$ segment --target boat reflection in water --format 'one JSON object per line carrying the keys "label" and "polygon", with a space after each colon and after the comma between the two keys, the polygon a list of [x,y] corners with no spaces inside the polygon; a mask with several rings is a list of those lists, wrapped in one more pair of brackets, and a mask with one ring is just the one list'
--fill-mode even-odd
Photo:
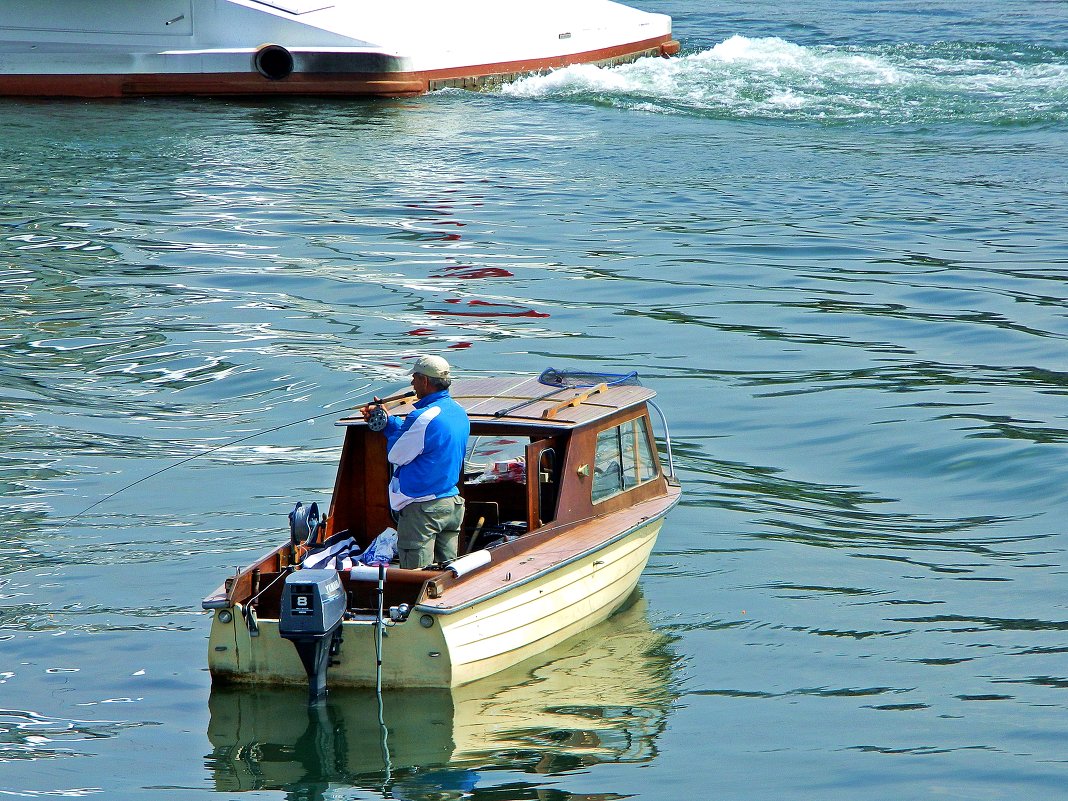
{"label": "boat reflection in water", "polygon": [[488,678],[453,689],[421,689],[384,691],[381,706],[373,690],[334,689],[324,703],[309,708],[304,688],[217,687],[211,692],[208,736],[213,749],[206,761],[218,792],[281,790],[291,799],[320,799],[332,789],[348,786],[387,793],[393,798],[459,799],[476,787],[481,769],[553,774],[607,762],[641,763],[651,760],[674,697],[670,688],[674,661],[667,636],[655,633],[646,619],[644,600],[636,592],[633,602],[606,622],[534,659]]}

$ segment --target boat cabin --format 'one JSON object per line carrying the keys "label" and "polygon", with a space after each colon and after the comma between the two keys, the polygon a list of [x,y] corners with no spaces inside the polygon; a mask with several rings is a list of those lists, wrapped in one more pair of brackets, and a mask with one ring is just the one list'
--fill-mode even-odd
{"label": "boat cabin", "polygon": [[[552,389],[537,378],[463,379],[455,381],[449,393],[469,413],[471,432],[460,489],[467,509],[458,549],[460,555],[550,527],[557,530],[581,520],[611,512],[664,493],[665,489],[646,404],[656,394],[637,384]],[[365,548],[381,530],[394,525],[386,493],[390,477],[385,437],[369,430],[361,416],[339,420],[346,433],[325,534],[327,538],[346,530]],[[414,397],[391,408],[389,413],[403,416],[413,410]]]}

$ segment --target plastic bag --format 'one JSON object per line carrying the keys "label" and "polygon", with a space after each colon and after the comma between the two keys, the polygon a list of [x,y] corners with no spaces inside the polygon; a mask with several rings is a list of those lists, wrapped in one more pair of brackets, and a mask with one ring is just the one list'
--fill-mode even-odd
{"label": "plastic bag", "polygon": [[387,528],[375,538],[375,539],[360,556],[359,560],[362,564],[374,566],[381,565],[387,565],[395,558],[397,551],[397,531],[392,528]]}

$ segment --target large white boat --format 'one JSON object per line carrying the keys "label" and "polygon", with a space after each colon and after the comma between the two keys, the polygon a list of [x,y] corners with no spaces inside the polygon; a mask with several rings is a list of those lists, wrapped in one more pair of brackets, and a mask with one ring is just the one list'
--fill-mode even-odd
{"label": "large white boat", "polygon": [[0,96],[110,97],[166,95],[232,96],[316,95],[329,96],[408,96],[446,87],[477,88],[510,80],[518,76],[580,63],[615,64],[646,56],[675,54],[680,45],[672,39],[670,16],[641,11],[609,0],[464,0],[452,3],[431,0],[117,0],[19,0],[0,3]]}

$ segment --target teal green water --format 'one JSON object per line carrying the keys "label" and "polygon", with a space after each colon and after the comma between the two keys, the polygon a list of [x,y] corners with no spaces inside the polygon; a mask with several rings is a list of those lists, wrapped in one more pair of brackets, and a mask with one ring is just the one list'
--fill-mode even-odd
{"label": "teal green water", "polygon": [[[1068,395],[1068,16],[1062,3],[811,2],[796,7],[732,3],[716,8],[662,1],[646,7],[672,14],[683,56],[601,71],[578,67],[481,95],[449,92],[398,102],[0,102],[0,795],[124,799],[775,799],[1068,798],[1068,595],[1067,591]],[[340,437],[329,416],[403,381],[405,365],[420,352],[442,353],[468,375],[573,366],[639,371],[669,417],[685,499],[668,520],[632,607],[587,638],[461,693],[386,694],[381,729],[373,696],[341,692],[310,718],[298,693],[211,693],[200,598],[283,535],[293,501],[328,500]],[[70,517],[138,478],[219,445],[318,414],[325,417],[217,450],[137,485],[64,526]]]}

